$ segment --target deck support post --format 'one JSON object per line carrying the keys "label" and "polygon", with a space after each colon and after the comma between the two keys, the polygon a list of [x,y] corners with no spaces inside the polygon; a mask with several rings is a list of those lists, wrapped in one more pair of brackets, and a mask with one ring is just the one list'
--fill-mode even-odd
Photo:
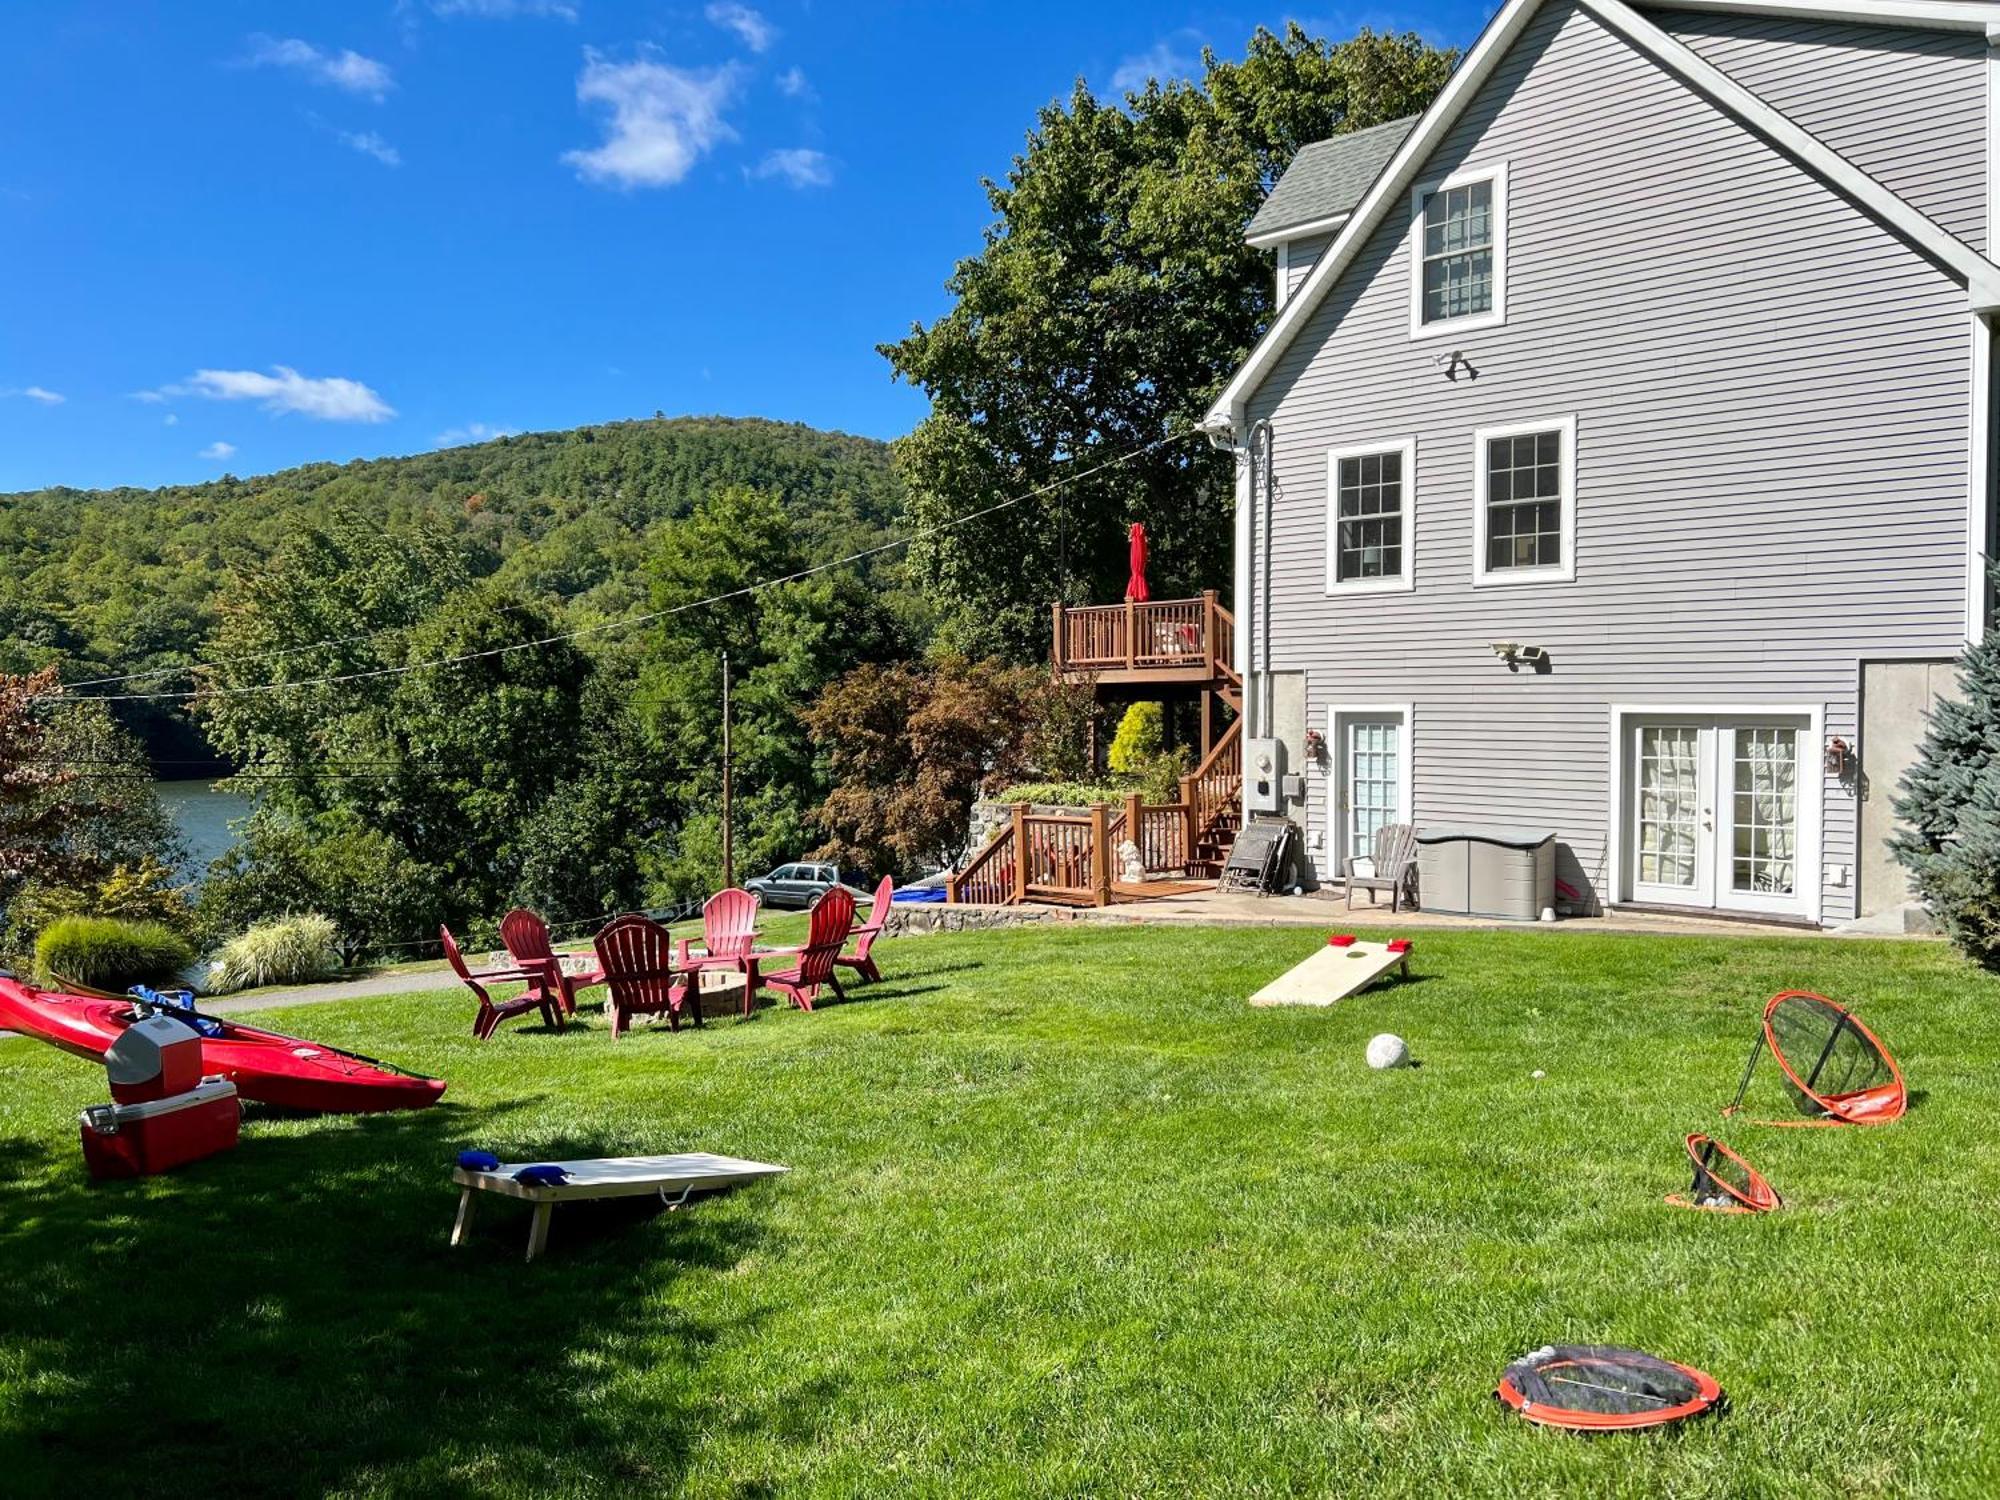
{"label": "deck support post", "polygon": [[1109,906],[1111,900],[1111,851],[1109,847],[1109,804],[1099,801],[1091,807],[1091,879],[1094,904],[1099,907]]}
{"label": "deck support post", "polygon": [[1012,904],[1021,904],[1026,900],[1028,850],[1026,828],[1027,809],[1025,804],[1017,802],[1012,807],[1013,849],[1014,853],[1012,891]]}
{"label": "deck support post", "polygon": [[1180,796],[1184,819],[1184,856],[1186,863],[1183,873],[1191,874],[1197,858],[1197,841],[1201,828],[1201,817],[1196,802],[1198,779],[1191,775],[1182,777],[1180,781]]}

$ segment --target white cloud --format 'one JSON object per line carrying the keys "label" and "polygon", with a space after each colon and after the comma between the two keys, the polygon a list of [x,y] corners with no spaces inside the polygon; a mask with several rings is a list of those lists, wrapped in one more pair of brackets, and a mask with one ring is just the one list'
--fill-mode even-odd
{"label": "white cloud", "polygon": [[62,394],[38,385],[30,385],[25,387],[9,388],[0,391],[0,396],[24,398],[45,405],[56,405],[64,403],[66,397]]}
{"label": "white cloud", "polygon": [[275,38],[258,33],[250,38],[250,50],[242,60],[244,66],[288,68],[302,73],[315,82],[380,101],[395,84],[387,65],[346,48],[338,51],[325,50],[298,38]]}
{"label": "white cloud", "polygon": [[170,412],[163,418],[163,425],[167,427],[174,427],[180,424],[178,415]]}
{"label": "white cloud", "polygon": [[368,422],[386,421],[397,414],[375,391],[360,382],[340,377],[310,378],[282,365],[272,367],[272,372],[199,369],[187,381],[139,396],[141,400],[193,395],[215,400],[256,400],[272,413],[299,413],[317,420]]}
{"label": "white cloud", "polygon": [[735,0],[715,0],[706,6],[704,14],[710,23],[734,33],[752,52],[761,53],[767,50],[778,37],[778,29],[758,11]]}
{"label": "white cloud", "polygon": [[620,64],[586,48],[586,63],[576,82],[579,102],[609,107],[605,141],[594,149],[565,152],[561,159],[575,167],[582,178],[626,188],[668,186],[678,182],[718,143],[736,138],[722,113],[735,91],[738,76],[734,67],[706,70],[681,69],[647,56]]}
{"label": "white cloud", "polygon": [[517,434],[518,429],[491,425],[476,421],[439,433],[434,442],[436,448],[445,448],[489,441]]}
{"label": "white cloud", "polygon": [[471,16],[485,18],[504,19],[522,16],[556,18],[574,22],[578,16],[578,7],[569,0],[431,0],[431,11],[441,17]]}
{"label": "white cloud", "polygon": [[748,175],[757,178],[778,178],[797,189],[829,186],[833,180],[833,161],[822,152],[805,148],[788,148],[772,151],[753,168],[747,169]]}
{"label": "white cloud", "polygon": [[200,451],[197,456],[204,459],[216,461],[226,460],[237,452],[236,446],[225,441],[217,440]]}
{"label": "white cloud", "polygon": [[1200,68],[1203,37],[1199,32],[1184,28],[1160,40],[1144,52],[1126,57],[1119,64],[1110,79],[1112,88],[1121,92],[1143,92],[1149,80],[1158,79],[1163,83],[1193,78]]}
{"label": "white cloud", "polygon": [[397,167],[402,163],[400,152],[377,133],[371,131],[358,133],[337,129],[336,134],[341,142],[356,151],[372,157],[386,166]]}
{"label": "white cloud", "polygon": [[776,76],[776,85],[784,96],[809,100],[817,97],[803,69],[795,65]]}

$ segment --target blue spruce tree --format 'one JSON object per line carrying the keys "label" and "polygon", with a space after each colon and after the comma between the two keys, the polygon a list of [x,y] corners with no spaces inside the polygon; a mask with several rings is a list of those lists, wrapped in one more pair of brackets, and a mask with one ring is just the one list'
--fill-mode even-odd
{"label": "blue spruce tree", "polygon": [[1909,874],[1915,890],[1941,928],[1966,952],[1989,967],[2000,967],[2000,620],[1994,621],[1980,644],[1969,646],[1959,662],[1962,699],[1937,703],[1917,760],[1902,779],[1894,806],[1902,828],[1891,842],[1891,850]]}

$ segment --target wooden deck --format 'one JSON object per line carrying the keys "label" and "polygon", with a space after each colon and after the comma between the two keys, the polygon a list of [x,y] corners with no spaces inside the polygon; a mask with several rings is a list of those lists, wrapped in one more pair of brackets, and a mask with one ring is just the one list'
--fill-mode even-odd
{"label": "wooden deck", "polygon": [[1091,681],[1101,686],[1138,687],[1178,687],[1235,694],[1241,681],[1233,663],[1233,618],[1211,590],[1198,598],[1053,609],[1052,664],[1057,677],[1073,681]]}

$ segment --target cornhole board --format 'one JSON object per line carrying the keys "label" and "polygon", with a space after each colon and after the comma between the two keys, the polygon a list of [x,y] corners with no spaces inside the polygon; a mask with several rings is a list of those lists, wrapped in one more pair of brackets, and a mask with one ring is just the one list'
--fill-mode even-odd
{"label": "cornhole board", "polygon": [[[461,1186],[461,1196],[450,1244],[461,1245],[471,1228],[476,1192],[488,1191],[530,1202],[534,1206],[526,1257],[530,1263],[545,1249],[553,1208],[559,1203],[578,1200],[658,1195],[672,1207],[680,1207],[693,1193],[723,1189],[789,1172],[789,1167],[698,1152],[667,1155],[588,1159],[539,1163],[503,1163],[487,1171],[455,1167],[451,1179]],[[568,1181],[554,1184],[522,1183],[513,1175],[528,1165],[556,1165],[567,1171]]]}
{"label": "cornhole board", "polygon": [[1290,1005],[1326,1007],[1371,986],[1393,969],[1400,969],[1403,978],[1408,976],[1408,951],[1391,952],[1385,944],[1359,941],[1344,947],[1324,946],[1259,990],[1248,1002],[1255,1007]]}

